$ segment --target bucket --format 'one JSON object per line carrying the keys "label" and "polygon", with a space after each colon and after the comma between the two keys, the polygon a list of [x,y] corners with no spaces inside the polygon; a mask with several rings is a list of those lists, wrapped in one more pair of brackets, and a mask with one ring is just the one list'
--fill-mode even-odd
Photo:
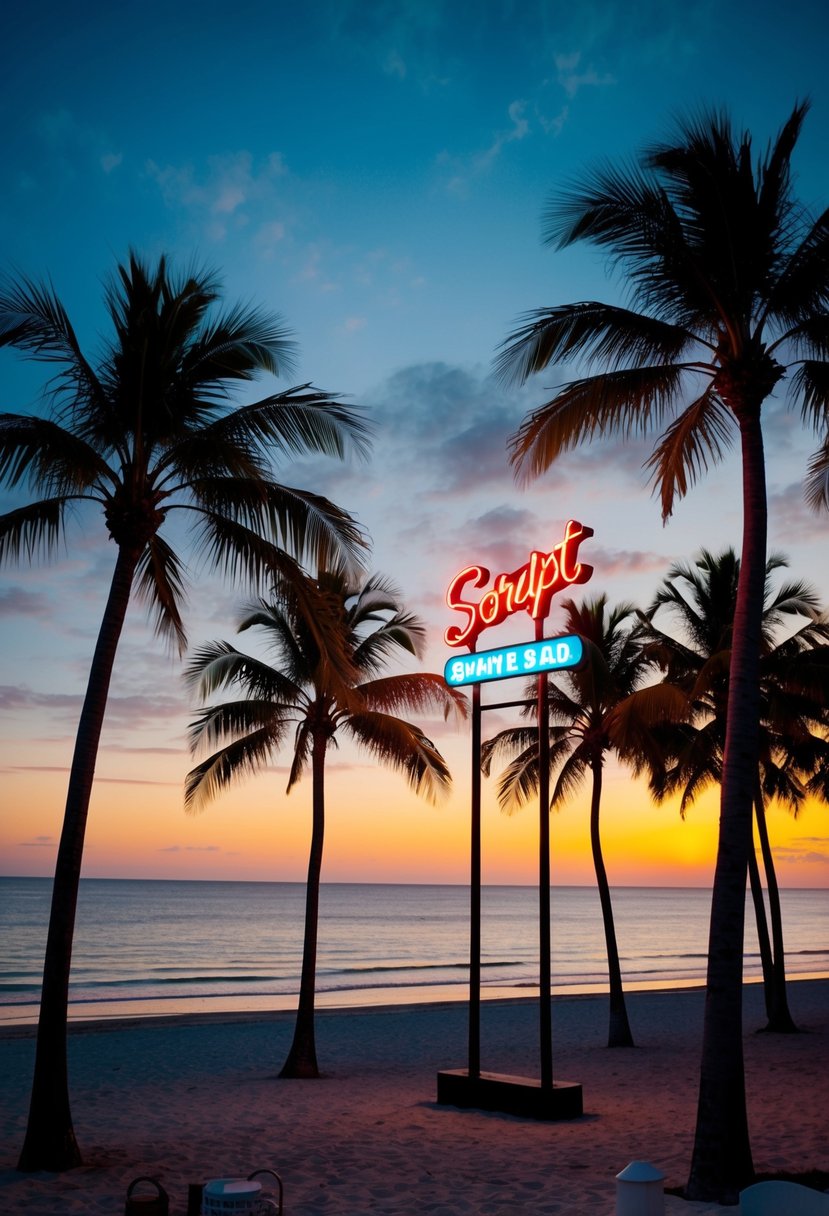
{"label": "bucket", "polygon": [[[148,1177],[139,1177],[132,1181],[127,1188],[125,1207],[125,1216],[169,1216],[169,1198],[166,1191],[156,1179]],[[135,1194],[135,1189],[144,1183],[154,1188],[154,1193]]]}
{"label": "bucket", "polygon": [[[271,1213],[282,1214],[282,1185],[278,1175],[269,1170],[260,1170],[246,1179],[238,1178],[224,1178],[211,1180],[205,1183],[202,1194],[202,1216],[267,1216]],[[263,1195],[261,1183],[255,1180],[255,1174],[267,1174],[278,1183],[279,1205],[268,1195]]]}

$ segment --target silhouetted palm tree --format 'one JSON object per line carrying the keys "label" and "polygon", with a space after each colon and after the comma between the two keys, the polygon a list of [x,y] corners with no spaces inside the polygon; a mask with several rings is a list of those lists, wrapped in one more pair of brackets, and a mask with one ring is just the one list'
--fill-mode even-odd
{"label": "silhouetted palm tree", "polygon": [[[609,1047],[634,1046],[626,1008],[609,883],[601,845],[600,814],[605,759],[613,751],[639,768],[642,758],[631,749],[618,748],[613,726],[619,706],[643,683],[652,668],[643,658],[633,618],[634,605],[624,603],[609,609],[605,595],[576,603],[571,599],[563,600],[564,632],[581,635],[585,648],[584,666],[548,678],[548,694],[551,776],[555,777],[550,806],[560,805],[574,794],[589,774],[591,783],[590,838],[602,914],[608,965],[610,1003],[608,1041]],[[506,729],[484,744],[481,764],[487,776],[495,762],[511,758],[498,780],[498,799],[503,809],[519,806],[537,794],[539,782],[537,725]]]}
{"label": "silhouetted palm tree", "polygon": [[[776,798],[796,812],[806,798],[806,786],[826,745],[821,733],[826,721],[825,680],[829,670],[829,626],[821,616],[818,594],[803,582],[787,583],[772,592],[771,577],[788,562],[775,554],[767,561],[760,664],[761,699],[759,768],[754,791],[755,820],[766,872],[773,948],[764,968],[768,1029],[785,1032],[796,1029],[788,1007],[780,898],[766,822],[765,801]],[[644,635],[649,644],[647,652],[669,682],[681,688],[689,698],[691,716],[674,730],[664,726],[662,740],[667,752],[667,764],[654,769],[651,789],[659,799],[681,791],[681,815],[709,784],[720,782],[725,741],[731,643],[740,564],[732,549],[715,556],[704,549],[692,564],[677,563],[670,569],[647,614]],[[762,953],[767,930],[757,865],[749,867]],[[679,638],[654,625],[655,613],[667,610],[680,628]],[[805,624],[781,638],[788,621],[805,619]]]}
{"label": "silhouetted palm tree", "polygon": [[163,258],[151,269],[134,254],[118,269],[105,295],[112,333],[96,364],[85,358],[64,307],[52,289],[23,278],[0,288],[0,342],[55,370],[45,390],[45,415],[0,414],[0,481],[13,488],[26,487],[38,498],[0,517],[0,560],[53,554],[63,539],[67,518],[83,503],[98,509],[116,549],[114,572],[94,654],[74,750],[53,889],[29,1123],[19,1168],[62,1170],[81,1163],[70,1114],[66,1065],[66,1018],[73,932],[88,806],[115,653],[133,588],[150,605],[156,632],[183,651],[186,642],[181,613],[185,591],[184,562],[163,534],[165,522],[183,509],[192,521],[195,547],[215,566],[245,580],[278,569],[287,577],[296,557],[353,553],[363,540],[351,518],[323,498],[273,481],[273,458],[311,451],[341,455],[350,444],[363,449],[367,432],[357,413],[306,385],[235,409],[230,406],[233,387],[283,369],[292,347],[278,317],[241,305],[216,313],[221,294],[216,276],[200,269],[173,276]]}
{"label": "silhouetted palm tree", "polygon": [[[451,777],[441,754],[418,726],[397,716],[397,711],[465,713],[465,697],[447,686],[441,676],[429,673],[381,675],[397,651],[419,654],[425,630],[417,618],[403,611],[396,588],[376,574],[359,588],[339,568],[324,571],[315,582],[309,579],[305,598],[298,602],[295,582],[277,581],[273,602],[260,601],[240,624],[239,630],[262,629],[275,665],[244,654],[222,641],[199,648],[187,670],[188,679],[206,699],[218,690],[238,690],[241,699],[205,708],[191,727],[192,746],[225,744],[187,775],[186,806],[195,810],[240,776],[260,770],[291,739],[293,758],[286,793],[310,766],[312,777],[312,834],[307,881],[304,943],[297,1020],[292,1044],[281,1077],[318,1077],[314,1024],[318,916],[325,821],[324,759],[340,733],[349,736],[376,758],[403,773],[412,788],[430,800],[449,787]],[[331,680],[330,646],[347,654],[354,674],[349,683]],[[327,628],[321,637],[310,617],[315,592],[323,602],[317,611],[325,613]]]}
{"label": "silhouetted palm tree", "polygon": [[675,137],[644,152],[633,167],[599,167],[580,184],[554,198],[547,214],[546,240],[562,248],[582,239],[602,247],[625,276],[631,308],[591,301],[538,310],[507,341],[499,359],[500,371],[520,381],[553,363],[582,359],[602,370],[571,381],[527,417],[511,441],[511,458],[518,473],[528,479],[543,473],[562,452],[600,435],[662,432],[649,464],[661,494],[663,516],[738,434],[742,461],[743,543],[732,652],[728,724],[723,765],[720,826],[709,939],[708,977],[697,1123],[687,1197],[731,1201],[753,1174],[746,1108],[742,1040],[742,964],[746,873],[752,842],[752,803],[758,749],[759,659],[767,526],[761,408],[792,366],[798,366],[792,382],[806,420],[823,429],[829,400],[829,210],[814,218],[792,195],[790,162],[807,107],[799,104],[766,154],[754,160],[750,135],[735,133],[726,115],[710,114],[679,123]]}

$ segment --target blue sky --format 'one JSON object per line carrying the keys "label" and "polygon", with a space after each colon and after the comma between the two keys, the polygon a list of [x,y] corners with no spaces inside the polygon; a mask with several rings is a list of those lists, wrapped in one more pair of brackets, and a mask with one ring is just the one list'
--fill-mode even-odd
{"label": "blue sky", "polygon": [[[356,514],[374,539],[373,567],[392,576],[430,627],[429,667],[443,667],[444,590],[453,572],[472,559],[505,570],[558,540],[571,515],[594,527],[592,590],[647,603],[671,560],[739,541],[738,467],[733,458],[707,476],[664,529],[641,467],[651,448],[642,442],[578,451],[528,491],[515,488],[504,454],[506,439],[557,376],[552,370],[522,389],[506,389],[489,377],[494,351],[526,309],[580,299],[618,299],[623,288],[587,249],[555,253],[540,244],[540,217],[549,194],[600,158],[625,158],[668,130],[675,114],[722,105],[765,146],[800,97],[813,103],[795,159],[800,197],[817,207],[829,199],[827,44],[829,21],[822,3],[592,3],[309,0],[306,4],[149,3],[44,5],[8,16],[0,56],[0,121],[4,135],[0,268],[52,279],[89,350],[104,324],[101,283],[128,248],[219,267],[230,299],[250,300],[281,312],[299,342],[300,356],[290,383],[310,381],[367,408],[377,429],[374,459],[366,465],[305,461],[283,477],[321,490]],[[112,556],[100,523],[72,533],[68,555],[52,568],[5,570],[0,583],[0,705],[11,799],[41,805],[26,783],[54,769],[57,800]],[[131,613],[119,660],[106,739],[114,783],[144,781],[150,761],[163,769],[164,795],[179,816],[188,705],[175,662],[156,648],[139,608]],[[770,545],[791,554],[793,573],[811,578],[829,600],[825,520],[806,512],[799,488],[812,442],[794,414],[768,410]],[[231,635],[241,594],[195,573],[191,640]],[[31,408],[43,371],[0,351],[0,409]],[[33,821],[31,835],[51,851],[55,822]],[[465,742],[445,744],[463,769]],[[16,826],[6,841],[11,857],[20,844]]]}

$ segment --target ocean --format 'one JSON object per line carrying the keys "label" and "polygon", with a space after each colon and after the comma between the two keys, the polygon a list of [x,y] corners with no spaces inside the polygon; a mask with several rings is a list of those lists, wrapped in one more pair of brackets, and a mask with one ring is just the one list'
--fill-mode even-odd
{"label": "ocean", "polygon": [[[294,1008],[297,999],[303,936],[304,884],[287,883],[85,879],[81,881],[70,993],[71,1019]],[[468,978],[469,892],[465,886],[332,883],[322,886],[317,985],[319,1008],[466,999]],[[706,889],[622,887],[612,893],[624,982],[629,990],[697,985],[704,982],[710,894]],[[52,880],[32,878],[0,878],[0,1024],[30,1022],[36,1018]],[[482,892],[482,997],[533,995],[538,983],[537,891],[534,887],[488,886]],[[586,993],[606,991],[606,963],[598,897],[593,887],[558,887],[552,891],[552,968],[554,993]],[[782,891],[788,972],[791,977],[829,976],[829,899],[825,890]],[[758,980],[760,969],[752,907],[747,905],[745,979]]]}

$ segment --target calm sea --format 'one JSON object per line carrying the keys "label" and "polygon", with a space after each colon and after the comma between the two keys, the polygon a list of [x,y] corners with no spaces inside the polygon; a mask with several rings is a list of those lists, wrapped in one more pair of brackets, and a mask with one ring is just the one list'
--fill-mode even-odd
{"label": "calm sea", "polygon": [[[159,1013],[294,1008],[301,962],[304,901],[303,884],[86,879],[81,882],[71,985],[71,1017],[140,1016]],[[318,971],[319,1006],[383,1004],[466,998],[467,990],[469,892],[464,886],[325,884],[322,889]],[[710,892],[702,889],[618,888],[613,895],[624,980],[630,989],[695,985],[704,980]],[[0,880],[0,1023],[28,1021],[36,1016],[49,906],[51,880],[4,878]],[[538,981],[537,891],[532,887],[493,886],[482,891],[482,970],[485,996],[530,995]],[[552,892],[553,983],[555,992],[592,992],[606,989],[606,967],[598,897],[594,888],[564,887]],[[789,890],[782,892],[789,975],[829,975],[829,899],[825,890]],[[752,909],[747,908],[746,977],[754,980],[760,973]]]}

